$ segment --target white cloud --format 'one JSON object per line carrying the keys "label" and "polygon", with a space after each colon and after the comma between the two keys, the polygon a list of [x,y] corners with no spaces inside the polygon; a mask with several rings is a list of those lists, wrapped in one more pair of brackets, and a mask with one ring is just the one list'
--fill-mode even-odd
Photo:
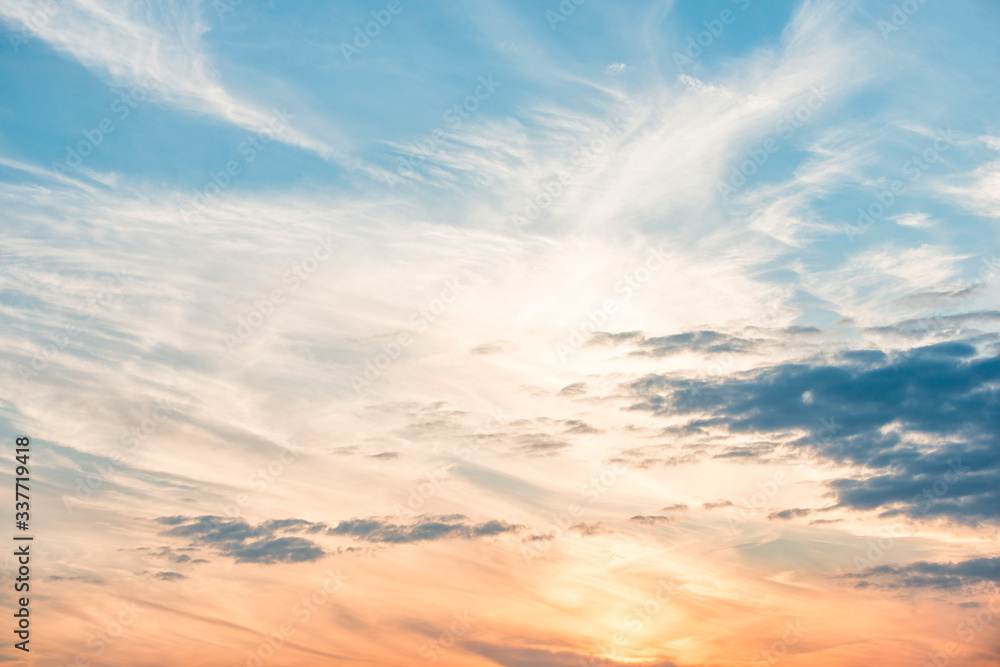
{"label": "white cloud", "polygon": [[[284,100],[252,101],[232,92],[221,82],[201,39],[207,28],[200,15],[200,3],[181,0],[168,0],[155,6],[136,0],[63,0],[45,21],[34,20],[39,11],[38,5],[30,0],[11,0],[0,4],[0,14],[9,21],[30,26],[39,38],[93,70],[108,77],[114,85],[130,87],[146,86],[163,102],[185,110],[205,114],[253,131],[266,125],[272,113],[271,106],[288,106]],[[327,159],[343,159],[342,151],[295,128],[294,124],[277,134],[282,141],[317,153]]]}

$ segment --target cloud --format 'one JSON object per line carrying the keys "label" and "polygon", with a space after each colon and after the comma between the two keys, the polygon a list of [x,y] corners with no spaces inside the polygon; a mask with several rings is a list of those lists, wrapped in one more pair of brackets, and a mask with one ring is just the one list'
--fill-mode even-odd
{"label": "cloud", "polygon": [[755,350],[759,342],[708,330],[648,338],[640,332],[628,332],[617,334],[599,332],[590,339],[590,345],[611,344],[617,345],[626,344],[638,347],[630,354],[657,357],[664,357],[689,352],[695,352],[707,354],[736,353],[747,353]]}
{"label": "cloud", "polygon": [[[930,562],[922,561],[899,566],[889,565],[876,566],[859,573],[852,573],[844,576],[849,578],[876,579],[876,585],[887,588],[916,588],[959,589],[980,584],[1000,584],[1000,557],[984,557],[953,563]],[[864,581],[860,583],[866,585],[870,582]]]}
{"label": "cloud", "polygon": [[629,518],[630,522],[646,526],[655,526],[673,523],[677,520],[673,517],[657,515],[636,515]]}
{"label": "cloud", "polygon": [[[585,537],[610,533],[612,531],[605,527],[603,523],[599,522],[590,523],[584,522],[579,522],[572,524],[569,528],[570,531],[578,532]],[[547,537],[555,537],[550,535]]]}
{"label": "cloud", "polygon": [[786,510],[776,511],[768,514],[768,520],[788,520],[807,516],[813,511],[808,509],[788,509]]}
{"label": "cloud", "polygon": [[510,350],[514,348],[515,344],[509,341],[495,341],[497,342],[486,343],[478,346],[472,349],[472,353],[478,355],[489,355],[502,353]]}
{"label": "cloud", "polygon": [[572,446],[569,442],[555,439],[548,435],[537,433],[532,433],[521,436],[517,439],[521,444],[511,451],[530,456],[550,456],[555,455]]}
{"label": "cloud", "polygon": [[[109,76],[113,85],[126,87],[147,86],[150,92],[164,102],[184,110],[205,114],[249,130],[257,131],[269,122],[271,112],[231,92],[219,79],[202,39],[208,27],[202,19],[200,3],[181,0],[169,0],[163,8],[156,10],[134,0],[124,0],[120,2],[69,0],[58,3],[58,9],[42,22],[31,20],[38,12],[37,4],[23,0],[11,0],[0,5],[0,15],[15,24],[31,25],[39,37],[61,52],[71,56],[87,67]],[[336,151],[327,144],[289,127],[276,136],[287,143],[313,151],[325,158],[332,158]],[[155,84],[148,86],[150,73]]]}
{"label": "cloud", "polygon": [[[592,658],[586,655],[563,650],[547,650],[547,649],[500,645],[483,642],[470,641],[462,643],[466,649],[506,667],[576,667],[582,664],[590,664],[594,660],[603,667],[626,667],[626,663],[622,663],[602,657]],[[629,667],[677,667],[676,663],[660,661],[653,663],[627,663]]]}
{"label": "cloud", "polygon": [[602,430],[594,427],[581,420],[566,420],[562,422],[567,428],[565,432],[573,434],[593,434],[602,433]]}
{"label": "cloud", "polygon": [[[774,433],[773,451],[784,445],[840,464],[859,468],[859,475],[828,481],[838,507],[860,510],[880,510],[883,516],[905,515],[914,518],[942,518],[965,523],[1000,519],[1000,453],[995,444],[1000,415],[996,383],[1000,378],[1000,356],[976,356],[976,347],[962,340],[915,348],[885,359],[868,351],[829,362],[779,364],[716,381],[688,379],[652,374],[628,384],[627,390],[638,399],[630,408],[673,417],[688,415],[687,429],[722,428],[734,435]],[[768,446],[756,446],[757,455],[767,450]]]}
{"label": "cloud", "polygon": [[354,537],[359,540],[376,543],[410,543],[454,538],[467,539],[492,536],[519,531],[521,526],[497,520],[493,520],[477,524],[471,524],[463,514],[442,515],[444,516],[422,515],[410,524],[397,524],[386,518],[353,519],[341,522],[328,530],[329,534]]}
{"label": "cloud", "polygon": [[734,506],[733,502],[729,500],[719,500],[714,502],[706,502],[702,504],[702,509],[710,510],[721,509]]}
{"label": "cloud", "polygon": [[677,511],[686,511],[690,508],[687,504],[681,503],[676,503],[663,507],[660,511],[664,512]]}
{"label": "cloud", "polygon": [[244,520],[214,516],[186,517],[182,516],[159,517],[156,522],[172,528],[161,533],[166,536],[190,538],[192,544],[212,547],[222,555],[232,557],[238,562],[251,562],[265,564],[272,564],[280,562],[309,562],[319,560],[326,555],[322,547],[312,541],[299,537],[280,536],[280,533],[309,531],[318,524],[296,519],[266,521],[256,526],[252,526]]}
{"label": "cloud", "polygon": [[581,396],[586,394],[588,389],[588,384],[585,382],[577,382],[564,387],[560,390],[559,395],[568,396]]}

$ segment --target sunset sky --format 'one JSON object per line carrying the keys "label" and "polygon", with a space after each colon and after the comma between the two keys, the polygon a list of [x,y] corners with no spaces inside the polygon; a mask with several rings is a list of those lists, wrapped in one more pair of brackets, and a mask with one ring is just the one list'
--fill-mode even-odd
{"label": "sunset sky", "polygon": [[680,0],[274,1],[254,0],[2,0],[0,18],[0,419],[10,537],[14,536],[14,438],[31,437],[31,653],[13,649],[16,557],[0,555],[2,663],[37,666],[744,667],[996,667],[1000,657],[1000,6],[993,0]]}

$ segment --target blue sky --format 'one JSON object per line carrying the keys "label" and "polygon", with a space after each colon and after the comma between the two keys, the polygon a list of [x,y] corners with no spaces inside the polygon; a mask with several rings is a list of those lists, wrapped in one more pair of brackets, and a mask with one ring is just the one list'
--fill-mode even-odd
{"label": "blue sky", "polygon": [[[624,1],[306,2],[9,0],[0,7],[0,323],[3,438],[29,433],[38,449],[39,539],[63,544],[42,567],[53,586],[42,591],[65,638],[45,657],[72,661],[124,599],[148,610],[109,656],[110,664],[157,665],[150,646],[187,665],[241,661],[291,615],[284,612],[338,567],[353,579],[270,664],[301,664],[303,651],[345,664],[411,664],[442,648],[435,638],[467,610],[480,620],[435,659],[442,665],[564,665],[601,657],[613,664],[726,666],[761,659],[796,618],[813,629],[781,659],[789,665],[914,664],[960,640],[952,665],[996,664],[996,633],[962,631],[968,609],[993,610],[997,587],[1000,211],[999,6],[987,0]],[[659,611],[637,625],[629,610],[651,599]],[[651,592],[670,580],[670,604]]]}

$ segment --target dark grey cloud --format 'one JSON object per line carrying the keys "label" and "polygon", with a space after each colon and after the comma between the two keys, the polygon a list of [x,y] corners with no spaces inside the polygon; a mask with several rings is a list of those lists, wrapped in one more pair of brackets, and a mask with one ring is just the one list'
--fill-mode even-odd
{"label": "dark grey cloud", "polygon": [[962,338],[979,332],[972,325],[978,322],[1000,322],[1000,311],[991,310],[966,313],[905,320],[891,325],[866,328],[865,332],[887,335],[892,335],[907,338],[925,338],[929,333],[945,338]]}
{"label": "dark grey cloud", "polygon": [[565,433],[574,434],[595,434],[602,433],[602,430],[592,426],[581,420],[565,420],[561,423],[567,427]]}
{"label": "dark grey cloud", "polygon": [[560,390],[559,395],[568,396],[578,396],[585,395],[588,390],[588,384],[585,382],[577,382],[564,387]]}
{"label": "dark grey cloud", "polygon": [[285,533],[317,533],[316,525],[325,530],[325,524],[317,524],[299,519],[271,520],[254,526],[241,519],[212,516],[189,517],[172,516],[158,518],[157,522],[170,528],[161,534],[167,536],[187,538],[194,545],[211,547],[222,555],[234,558],[238,562],[250,562],[266,564],[281,562],[306,562],[318,560],[325,556],[325,551],[317,544],[305,538],[285,535]]}
{"label": "dark grey cloud", "polygon": [[768,514],[768,520],[789,520],[807,516],[812,513],[812,510],[806,509],[788,509],[784,510],[772,512]]}
{"label": "dark grey cloud", "polygon": [[[790,442],[802,452],[861,470],[857,476],[830,481],[830,489],[838,507],[925,519],[940,518],[971,524],[1000,520],[1000,356],[977,356],[976,348],[964,340],[919,347],[890,357],[868,350],[840,354],[831,362],[784,364],[715,380],[688,379],[664,375],[648,375],[625,386],[634,399],[630,409],[668,416],[691,415],[685,427],[692,434],[708,428],[751,437],[764,433],[783,434],[804,431],[810,435]],[[773,445],[757,444],[752,447],[725,449],[719,456],[753,457],[774,449]]]}
{"label": "dark grey cloud", "polygon": [[634,331],[614,334],[600,331],[588,340],[588,345],[628,345],[637,348],[630,353],[633,355],[663,357],[688,352],[698,352],[707,354],[730,353],[744,353],[753,351],[757,346],[759,341],[745,339],[714,331],[704,330],[657,337],[646,337],[643,332]]}
{"label": "dark grey cloud", "polygon": [[943,563],[922,561],[899,566],[889,565],[882,565],[870,568],[861,572],[843,575],[847,578],[863,579],[858,585],[862,587],[869,585],[892,589],[905,588],[930,588],[954,590],[981,584],[993,584],[1000,583],[1000,557],[993,558],[978,558],[955,563]]}
{"label": "dark grey cloud", "polygon": [[472,353],[478,355],[490,355],[504,352],[514,347],[513,343],[509,341],[494,341],[496,342],[487,343],[480,345],[472,349]]}
{"label": "dark grey cloud", "polygon": [[612,531],[605,527],[603,523],[599,522],[590,523],[584,522],[579,522],[572,524],[569,528],[570,531],[578,532],[585,537],[610,533]]}
{"label": "dark grey cloud", "polygon": [[517,440],[520,444],[512,449],[511,451],[530,456],[551,456],[571,447],[572,445],[568,442],[556,439],[544,433],[530,433],[518,437]]}
{"label": "dark grey cloud", "polygon": [[497,520],[493,520],[476,524],[470,522],[466,516],[459,514],[437,516],[433,515],[421,515],[413,522],[406,524],[394,523],[391,517],[379,517],[364,519],[353,519],[339,522],[337,526],[329,528],[328,534],[352,537],[359,540],[377,543],[408,543],[452,538],[471,539],[491,536],[518,531],[521,526]]}
{"label": "dark grey cloud", "polygon": [[655,526],[673,523],[676,519],[673,517],[658,515],[636,515],[629,518],[629,522],[647,526]]}
{"label": "dark grey cloud", "polygon": [[687,511],[689,508],[687,504],[681,503],[676,503],[663,507],[660,511],[664,512],[677,511]]}
{"label": "dark grey cloud", "polygon": [[729,500],[723,500],[719,500],[714,502],[706,502],[702,504],[702,509],[710,510],[721,509],[734,506],[733,502]]}
{"label": "dark grey cloud", "polygon": [[[579,667],[579,665],[595,665],[601,667],[626,667],[626,664],[602,657],[589,656],[568,651],[500,645],[485,642],[469,641],[462,644],[465,649],[487,658],[504,667]],[[628,667],[678,667],[674,662],[661,662],[652,663],[628,663]]]}
{"label": "dark grey cloud", "polygon": [[154,578],[165,581],[175,581],[187,578],[182,574],[176,572],[164,571],[165,572],[160,572],[153,575]]}

